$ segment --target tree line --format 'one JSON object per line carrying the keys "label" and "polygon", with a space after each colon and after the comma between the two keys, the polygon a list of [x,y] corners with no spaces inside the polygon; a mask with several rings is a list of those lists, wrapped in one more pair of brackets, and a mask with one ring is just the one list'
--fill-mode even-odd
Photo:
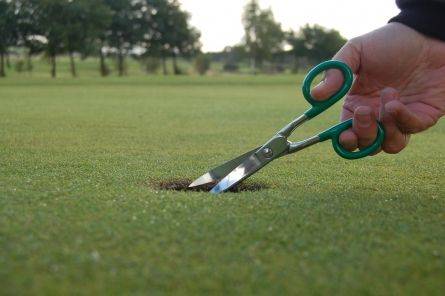
{"label": "tree line", "polygon": [[245,35],[241,43],[235,46],[225,48],[222,52],[206,54],[201,54],[200,32],[189,23],[190,15],[182,9],[178,0],[0,0],[0,77],[5,76],[5,59],[13,49],[21,49],[25,57],[21,67],[32,71],[32,56],[42,55],[49,61],[52,78],[57,76],[57,56],[66,54],[69,58],[71,75],[77,77],[76,56],[86,57],[91,56],[98,57],[100,74],[105,77],[111,72],[105,58],[112,56],[115,60],[118,74],[122,76],[126,74],[125,59],[131,56],[136,57],[144,63],[147,70],[153,72],[162,66],[162,73],[167,74],[167,59],[171,60],[174,74],[181,74],[176,58],[195,58],[195,66],[199,74],[205,74],[213,60],[222,62],[226,71],[237,71],[241,63],[249,64],[253,73],[280,71],[289,66],[295,71],[301,68],[329,58],[347,41],[335,30],[330,30],[317,25],[306,25],[298,31],[284,31],[279,23],[275,20],[271,9],[261,9],[257,0],[251,0],[245,7],[242,19],[245,31]]}
{"label": "tree line", "polygon": [[100,74],[105,77],[109,71],[105,61],[105,52],[113,54],[116,58],[119,75],[125,75],[125,58],[133,52],[137,50],[143,55],[159,58],[163,62],[164,72],[166,57],[172,57],[175,71],[179,70],[175,61],[178,55],[185,56],[191,56],[200,50],[199,37],[199,32],[189,24],[189,14],[182,10],[177,0],[0,0],[0,76],[4,76],[5,56],[11,47],[21,47],[26,49],[28,67],[31,67],[31,59],[33,55],[44,53],[51,66],[51,75],[55,78],[57,71],[57,55],[66,54],[70,57],[70,68],[73,76],[77,76],[74,55],[78,53],[84,57],[91,55],[100,56]]}
{"label": "tree line", "polygon": [[[243,47],[236,49],[241,56],[244,50],[250,60],[251,66],[254,71],[262,68],[265,62],[282,61],[288,62],[292,60],[293,70],[297,71],[300,67],[314,64],[324,60],[330,59],[341,47],[346,41],[337,30],[330,30],[317,25],[306,25],[296,32],[292,30],[287,31],[283,31],[280,23],[275,20],[271,9],[261,9],[257,0],[251,0],[245,8],[243,16],[243,21],[245,32]],[[282,50],[287,47],[289,50]]]}

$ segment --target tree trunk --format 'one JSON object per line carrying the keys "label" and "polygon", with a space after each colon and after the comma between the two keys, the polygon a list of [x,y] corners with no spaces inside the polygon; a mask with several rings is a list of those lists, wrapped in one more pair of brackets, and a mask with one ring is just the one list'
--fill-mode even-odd
{"label": "tree trunk", "polygon": [[29,51],[26,55],[26,71],[30,72],[28,73],[32,72],[33,67],[32,64],[32,57],[30,52]]}
{"label": "tree trunk", "polygon": [[105,57],[103,53],[102,48],[100,48],[100,53],[99,51],[100,59],[100,73],[102,77],[104,77],[108,75],[108,70],[105,63]]}
{"label": "tree trunk", "polygon": [[6,53],[6,65],[9,70],[11,68],[10,57],[9,53]]}
{"label": "tree trunk", "polygon": [[5,60],[4,62],[4,55],[6,55],[2,52],[1,54],[0,52],[0,77],[4,77],[6,76],[4,66],[5,66],[4,64]]}
{"label": "tree trunk", "polygon": [[162,58],[162,65],[163,71],[163,75],[168,75],[168,73],[167,68],[165,55],[162,55],[161,60]]}
{"label": "tree trunk", "polygon": [[256,75],[256,61],[255,57],[251,57],[251,68],[252,74]]}
{"label": "tree trunk", "polygon": [[74,57],[73,52],[71,52],[69,53],[70,63],[70,69],[72,77],[77,77],[76,67]]}
{"label": "tree trunk", "polygon": [[118,72],[119,76],[124,76],[125,73],[124,68],[124,58],[123,54],[121,50],[119,50],[118,55]]}
{"label": "tree trunk", "polygon": [[179,75],[180,73],[177,63],[177,60],[176,55],[177,54],[173,53],[172,62],[173,63],[173,67],[174,75]]}
{"label": "tree trunk", "polygon": [[256,73],[254,74],[259,74],[257,73],[263,70],[263,61],[259,56],[256,60],[255,64],[256,68]]}
{"label": "tree trunk", "polygon": [[52,78],[56,78],[56,55],[54,54],[50,56],[51,72],[51,76]]}

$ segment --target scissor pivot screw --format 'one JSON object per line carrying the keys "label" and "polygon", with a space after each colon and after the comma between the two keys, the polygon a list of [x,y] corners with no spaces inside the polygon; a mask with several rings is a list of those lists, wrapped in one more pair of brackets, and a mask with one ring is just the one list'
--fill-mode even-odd
{"label": "scissor pivot screw", "polygon": [[267,158],[271,158],[273,155],[273,153],[272,149],[271,149],[267,147],[265,148],[264,148],[262,152],[263,152],[263,155]]}

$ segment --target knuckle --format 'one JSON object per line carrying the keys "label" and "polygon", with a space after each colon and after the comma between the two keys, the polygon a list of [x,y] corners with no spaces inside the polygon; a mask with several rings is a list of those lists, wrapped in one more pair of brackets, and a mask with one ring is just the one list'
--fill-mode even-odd
{"label": "knuckle", "polygon": [[361,138],[363,139],[360,140],[368,142],[372,142],[376,139],[376,135],[374,134],[370,135],[367,135]]}
{"label": "knuckle", "polygon": [[391,154],[396,154],[402,151],[405,147],[404,145],[388,144],[389,145],[384,145],[383,149],[386,153]]}
{"label": "knuckle", "polygon": [[354,112],[355,103],[354,101],[349,99],[350,98],[346,98],[346,99],[343,105],[343,109],[344,109],[352,113]]}
{"label": "knuckle", "polygon": [[346,43],[346,46],[350,48],[353,51],[358,53],[359,52],[360,52],[361,45],[362,41],[361,37],[355,37],[351,39]]}
{"label": "knuckle", "polygon": [[405,134],[415,134],[425,130],[426,128],[418,126],[401,126],[400,129],[401,132]]}
{"label": "knuckle", "polygon": [[360,134],[359,139],[360,142],[365,143],[372,143],[376,138],[376,133],[372,132],[373,133],[364,133]]}
{"label": "knuckle", "polygon": [[355,37],[354,37],[350,39],[349,40],[347,43],[349,45],[354,45],[356,46],[361,43],[361,37],[359,36]]}

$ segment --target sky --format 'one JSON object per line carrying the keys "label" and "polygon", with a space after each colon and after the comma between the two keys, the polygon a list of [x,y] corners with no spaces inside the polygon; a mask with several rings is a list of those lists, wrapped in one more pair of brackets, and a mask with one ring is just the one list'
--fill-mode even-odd
{"label": "sky", "polygon": [[[337,29],[344,36],[348,39],[366,33],[383,25],[399,11],[395,4],[395,0],[374,0],[370,1],[358,0],[258,0],[262,8],[272,8],[276,20],[282,24],[283,29],[287,30],[291,28],[295,30],[306,24],[319,24],[325,27]],[[201,39],[204,51],[220,51],[226,46],[238,44],[242,39],[243,35],[242,16],[243,8],[248,1],[244,0],[180,0],[183,9],[191,13],[191,24],[198,28],[202,34]]]}

